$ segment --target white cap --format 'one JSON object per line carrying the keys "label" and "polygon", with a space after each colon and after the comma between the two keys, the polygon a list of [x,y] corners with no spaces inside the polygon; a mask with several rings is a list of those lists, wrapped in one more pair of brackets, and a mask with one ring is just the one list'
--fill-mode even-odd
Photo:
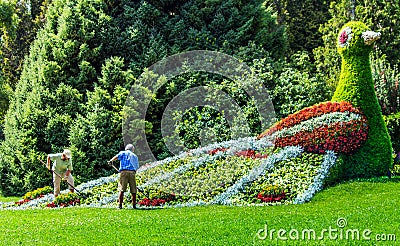
{"label": "white cap", "polygon": [[69,159],[71,159],[71,151],[68,149],[64,149],[63,154]]}

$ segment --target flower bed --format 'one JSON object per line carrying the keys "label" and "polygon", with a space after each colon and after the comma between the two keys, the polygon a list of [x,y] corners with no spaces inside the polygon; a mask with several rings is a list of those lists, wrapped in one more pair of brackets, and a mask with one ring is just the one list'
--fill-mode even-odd
{"label": "flower bed", "polygon": [[269,202],[277,202],[282,201],[286,199],[286,193],[284,189],[277,185],[267,185],[267,186],[263,188],[261,192],[257,194],[256,198],[261,201],[264,202],[268,203]]}
{"label": "flower bed", "polygon": [[[31,202],[31,201],[39,198],[43,198],[46,195],[52,193],[53,189],[49,186],[44,186],[46,187],[36,189],[36,190],[28,192],[22,197],[22,199],[14,203],[13,205],[18,206]],[[13,204],[8,204],[11,205]]]}
{"label": "flower bed", "polygon": [[[336,162],[336,155],[331,151],[324,155],[308,153],[304,153],[300,147],[297,153],[294,153],[295,149],[289,151],[296,155],[289,158],[284,157],[270,165],[265,174],[257,176],[242,192],[238,192],[230,197],[227,203],[232,204],[247,205],[251,204],[268,205],[302,203],[309,201],[315,193],[322,189],[323,180],[327,177],[328,171]],[[258,199],[260,193],[264,190],[266,185],[277,186],[279,189],[284,191],[284,199],[267,203]]]}
{"label": "flower bed", "polygon": [[53,189],[49,186],[44,186],[46,187],[36,189],[36,190],[29,192],[26,193],[23,197],[23,199],[28,200],[30,200],[35,199],[39,197],[43,197],[45,195],[53,192]]}
{"label": "flower bed", "polygon": [[360,147],[362,143],[366,141],[368,133],[367,119],[359,110],[353,107],[350,103],[344,102],[326,102],[302,110],[294,114],[290,115],[276,124],[258,137],[259,138],[267,137],[274,140],[274,144],[278,147],[293,146],[302,146],[305,151],[313,153],[322,154],[329,150],[333,150],[337,153],[342,153],[351,154]]}
{"label": "flower bed", "polygon": [[[322,184],[331,166],[335,164],[336,156],[332,151],[328,151],[323,155],[304,152],[304,148],[297,146],[290,146],[282,148],[273,148],[272,144],[264,139],[258,140],[253,138],[216,144],[184,153],[179,156],[148,164],[140,168],[137,173],[137,185],[145,191],[137,194],[138,207],[176,207],[215,204],[244,205],[271,205],[307,202],[318,191],[322,189]],[[75,197],[76,193],[70,194],[65,190],[56,200],[52,194],[45,195],[13,208],[7,205],[2,205],[3,209],[16,209],[75,206],[94,207],[117,207],[118,203],[117,179],[119,175],[113,175],[78,185],[77,189],[86,195],[86,199]],[[125,192],[125,207],[130,207],[131,198],[129,192]],[[266,187],[278,187],[283,192],[268,193]]]}
{"label": "flower bed", "polygon": [[47,204],[46,207],[51,208],[59,208],[71,206],[75,206],[80,204],[80,200],[78,195],[75,193],[68,193],[66,194],[60,194],[60,195],[56,197],[54,201]]}
{"label": "flower bed", "polygon": [[180,201],[181,202],[197,201],[201,200],[205,202],[212,200],[214,196],[223,192],[237,180],[244,175],[249,172],[249,170],[260,162],[259,160],[255,160],[248,158],[232,156],[231,156],[217,158],[206,162],[201,162],[201,165],[194,165],[179,176],[179,178],[173,178],[154,184],[153,189],[176,194]]}
{"label": "flower bed", "polygon": [[325,114],[336,112],[345,112],[358,114],[362,114],[360,110],[356,108],[350,103],[344,101],[342,102],[325,102],[308,107],[286,117],[278,122],[272,127],[267,130],[258,137],[259,139],[265,136],[271,135],[274,132],[279,131],[285,128],[289,128],[300,123],[308,120],[314,118],[321,116]]}

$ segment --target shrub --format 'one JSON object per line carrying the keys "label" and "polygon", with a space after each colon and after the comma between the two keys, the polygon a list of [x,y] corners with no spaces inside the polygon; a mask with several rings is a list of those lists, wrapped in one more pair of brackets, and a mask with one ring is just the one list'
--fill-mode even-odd
{"label": "shrub", "polygon": [[391,138],[392,146],[396,154],[400,152],[400,111],[399,113],[387,115],[388,116],[384,116],[384,119],[388,129],[389,134]]}
{"label": "shrub", "polygon": [[291,57],[291,61],[284,65],[284,67],[277,78],[272,83],[276,86],[271,90],[270,94],[273,101],[276,114],[278,118],[283,118],[297,111],[320,102],[328,100],[331,96],[331,92],[327,86],[323,77],[313,73],[314,68],[310,61],[310,58],[305,52],[296,54]]}
{"label": "shrub", "polygon": [[378,102],[381,107],[383,115],[388,115],[400,112],[400,100],[399,77],[398,66],[396,65],[392,66],[386,61],[385,57],[377,57],[380,55],[375,55],[372,59],[372,74],[375,86]]}

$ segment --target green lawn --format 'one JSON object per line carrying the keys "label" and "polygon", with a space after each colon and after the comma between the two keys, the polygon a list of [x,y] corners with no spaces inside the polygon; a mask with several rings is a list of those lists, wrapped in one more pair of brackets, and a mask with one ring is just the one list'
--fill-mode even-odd
{"label": "green lawn", "polygon": [[0,202],[5,202],[17,201],[22,198],[19,197],[3,197],[0,192]]}
{"label": "green lawn", "polygon": [[[339,185],[328,189],[316,195],[311,202],[301,205],[262,207],[236,207],[212,206],[172,209],[142,210],[129,210],[74,208],[19,211],[0,211],[0,245],[397,245],[400,238],[393,242],[395,236],[400,237],[400,183],[394,182],[379,183],[367,182],[354,182]],[[342,228],[338,226],[337,221],[342,218],[348,223]],[[376,241],[377,238],[386,239],[386,241]],[[317,234],[313,239],[313,230]],[[361,237],[357,240],[357,231]],[[282,235],[279,239],[278,230]]]}

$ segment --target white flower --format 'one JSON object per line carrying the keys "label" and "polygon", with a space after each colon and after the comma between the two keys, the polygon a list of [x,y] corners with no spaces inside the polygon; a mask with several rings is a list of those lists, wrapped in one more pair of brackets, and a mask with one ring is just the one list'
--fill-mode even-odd
{"label": "white flower", "polygon": [[337,157],[333,151],[328,150],[325,155],[324,158],[323,162],[314,179],[314,181],[302,194],[298,194],[293,203],[298,204],[306,202],[310,200],[314,196],[316,192],[322,190],[323,186],[323,180],[328,176],[330,168],[335,165]]}

